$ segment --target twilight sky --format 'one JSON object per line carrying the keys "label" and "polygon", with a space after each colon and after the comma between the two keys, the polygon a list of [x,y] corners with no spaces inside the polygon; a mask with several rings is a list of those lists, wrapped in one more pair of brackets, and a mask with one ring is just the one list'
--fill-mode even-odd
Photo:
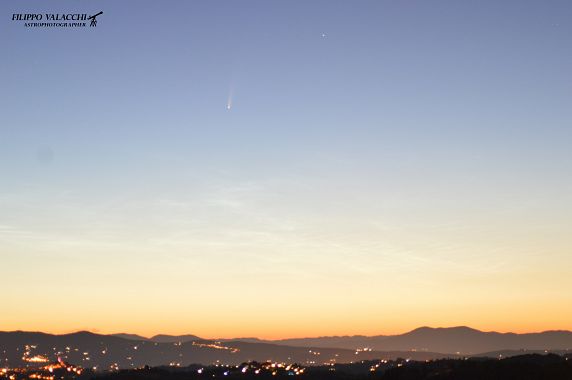
{"label": "twilight sky", "polygon": [[[0,330],[41,330],[60,333],[84,329],[106,333],[191,333],[206,337],[257,336],[267,338],[345,334],[397,333],[420,326],[468,325],[485,330],[524,331],[572,328],[572,22],[571,1],[317,1],[142,1],[14,0],[0,2],[0,283],[2,308]],[[31,29],[11,20],[12,13],[28,12],[103,13],[96,29]]]}

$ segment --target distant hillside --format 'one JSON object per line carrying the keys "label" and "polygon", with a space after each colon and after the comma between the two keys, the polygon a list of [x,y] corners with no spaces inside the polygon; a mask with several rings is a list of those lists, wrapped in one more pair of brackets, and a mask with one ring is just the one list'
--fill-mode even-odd
{"label": "distant hillside", "polygon": [[161,343],[176,343],[181,342],[186,343],[186,342],[202,340],[203,339],[199,337],[194,335],[181,335],[177,336],[169,335],[156,335],[149,339],[149,340],[154,342]]}
{"label": "distant hillside", "polygon": [[134,340],[143,341],[149,340],[149,339],[139,335],[133,334],[122,333],[118,333],[116,334],[112,334],[109,336],[113,336],[122,338],[130,340]]}
{"label": "distant hillside", "polygon": [[[197,336],[188,334],[184,335],[167,335],[161,334],[148,338],[136,334],[120,333],[115,334],[111,334],[110,336],[118,337],[130,340],[141,341],[145,341],[161,343],[177,343],[181,342],[184,343],[193,341],[204,340]],[[226,341],[231,341],[230,339]]]}
{"label": "distant hillside", "polygon": [[353,349],[367,347],[379,351],[398,350],[407,351],[411,350],[452,353],[458,353],[462,355],[474,355],[486,352],[506,350],[561,350],[572,349],[572,331],[549,331],[538,333],[519,334],[511,333],[485,332],[462,326],[461,327],[439,328],[422,327],[404,334],[389,336],[379,336],[367,337],[361,336],[290,339],[273,341],[272,343],[296,346],[335,347]]}
{"label": "distant hillside", "polygon": [[364,336],[335,336],[311,338],[298,338],[267,341],[276,344],[295,346],[335,347],[351,349],[365,348],[366,347],[372,348],[388,337],[379,335],[381,336],[374,336],[370,337]]}
{"label": "distant hillside", "polygon": [[45,361],[54,361],[59,357],[68,362],[91,368],[96,367],[101,370],[113,368],[138,368],[146,365],[153,366],[167,365],[180,366],[187,366],[191,364],[211,364],[219,362],[223,364],[237,364],[248,361],[266,361],[295,362],[306,365],[312,365],[333,362],[345,363],[354,361],[384,358],[389,359],[400,357],[422,360],[444,357],[448,355],[426,352],[357,352],[349,349],[295,347],[265,343],[254,343],[237,341],[221,342],[202,340],[187,342],[161,343],[148,340],[134,340],[112,335],[102,335],[85,332],[63,335],[23,332],[0,332],[0,365],[15,367],[36,365]]}
{"label": "distant hillside", "polygon": [[261,361],[270,360],[299,363],[303,365],[313,365],[333,362],[344,363],[373,359],[391,359],[400,357],[421,360],[449,357],[470,356],[506,357],[525,353],[548,352],[564,353],[572,348],[572,331],[550,331],[539,333],[521,334],[484,332],[466,327],[440,328],[422,327],[401,335],[368,337],[362,336],[309,338],[266,341],[249,338],[242,340],[204,340],[194,335],[183,335],[179,336],[159,335],[149,339],[131,334],[102,335],[85,332],[63,335],[54,335],[35,332],[0,332],[0,365],[31,365],[45,359],[54,361],[58,356],[71,363],[103,369],[114,367],[125,368],[166,365],[183,366],[194,364],[208,365],[212,363],[235,364],[252,360]]}

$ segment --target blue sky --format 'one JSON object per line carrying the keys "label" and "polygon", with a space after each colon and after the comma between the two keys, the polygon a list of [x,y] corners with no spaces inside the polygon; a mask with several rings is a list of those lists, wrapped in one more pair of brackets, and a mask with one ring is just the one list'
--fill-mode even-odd
{"label": "blue sky", "polygon": [[[146,298],[155,301],[168,313],[186,296],[209,304],[221,299],[238,314],[235,324],[185,308],[172,331],[210,335],[239,333],[270,336],[396,331],[423,324],[469,324],[502,329],[572,328],[563,321],[534,314],[525,321],[509,324],[511,312],[519,305],[529,314],[548,298],[545,311],[572,300],[560,290],[569,287],[572,209],[571,88],[572,48],[570,44],[572,5],[566,1],[244,1],[2,1],[0,76],[0,250],[8,301],[16,306],[4,328],[36,328],[60,331],[57,314],[21,321],[24,295],[61,290],[63,278],[76,285],[65,291],[82,302],[86,315],[71,327],[116,331],[129,328],[130,313]],[[97,28],[70,30],[29,28],[10,19],[13,12],[101,12]],[[260,292],[296,298],[310,310],[320,304],[324,311],[302,323],[300,315],[282,316],[278,302],[256,315],[240,305],[240,295]],[[446,306],[466,293],[491,312],[480,316],[453,313]],[[87,316],[109,300],[126,316],[115,321]],[[391,313],[369,303],[388,286],[400,289],[400,296],[386,296]],[[131,332],[170,332],[152,314]],[[337,297],[355,297],[351,310],[370,314],[372,319],[358,320]],[[434,308],[422,306],[429,293],[435,297]],[[95,289],[89,277],[102,277],[103,287]],[[493,315],[497,305],[506,305],[506,315]],[[501,286],[507,293],[488,299]],[[218,284],[203,286],[213,275]],[[401,312],[409,313],[405,320],[394,317]],[[32,277],[16,289],[23,276]]]}

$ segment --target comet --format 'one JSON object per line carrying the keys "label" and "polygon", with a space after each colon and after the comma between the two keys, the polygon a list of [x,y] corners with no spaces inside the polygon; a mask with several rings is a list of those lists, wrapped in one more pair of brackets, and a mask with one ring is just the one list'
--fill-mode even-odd
{"label": "comet", "polygon": [[226,108],[227,110],[231,110],[233,101],[233,90],[232,85],[229,90],[229,93],[227,99]]}

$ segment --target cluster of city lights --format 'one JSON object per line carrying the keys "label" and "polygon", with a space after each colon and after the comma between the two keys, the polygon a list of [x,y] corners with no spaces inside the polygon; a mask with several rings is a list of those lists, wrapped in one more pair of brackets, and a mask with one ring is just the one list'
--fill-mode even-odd
{"label": "cluster of city lights", "polygon": [[[6,378],[10,380],[30,379],[39,380],[55,380],[56,378],[61,379],[73,379],[85,372],[83,368],[66,363],[63,359],[58,358],[58,361],[54,363],[50,363],[42,366],[36,367],[12,368],[2,368],[0,371],[0,378]],[[39,361],[34,361],[28,360],[28,362],[39,363]]]}
{"label": "cluster of city lights", "polygon": [[294,376],[303,374],[306,370],[305,368],[297,364],[291,364],[268,361],[263,363],[253,362],[243,363],[239,365],[230,365],[216,364],[212,367],[200,368],[196,370],[197,374],[207,377],[217,377],[217,375],[228,376],[237,376],[251,374],[257,375],[266,374],[276,375],[283,374]]}
{"label": "cluster of city lights", "polygon": [[193,341],[191,345],[203,348],[209,348],[221,350],[227,350],[231,352],[232,353],[236,353],[240,351],[238,348],[231,347],[222,345],[220,342],[208,343],[201,343]]}

